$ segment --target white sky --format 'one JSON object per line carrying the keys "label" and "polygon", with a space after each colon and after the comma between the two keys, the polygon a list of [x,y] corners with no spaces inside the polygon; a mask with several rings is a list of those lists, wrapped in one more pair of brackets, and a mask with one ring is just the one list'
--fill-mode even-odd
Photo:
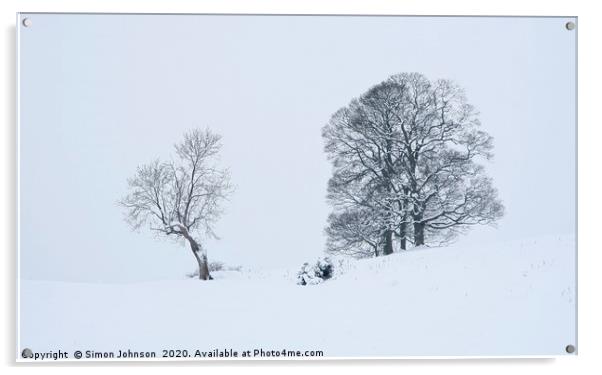
{"label": "white sky", "polygon": [[575,232],[575,32],[564,29],[567,18],[460,18],[360,17],[32,15],[30,28],[20,27],[20,143],[21,272],[22,278],[90,282],[120,282],[180,278],[195,265],[188,247],[155,238],[146,231],[132,233],[122,219],[122,211],[115,203],[126,191],[126,181],[138,164],[169,155],[184,132],[192,127],[208,127],[223,136],[222,165],[230,168],[236,189],[216,230],[222,240],[207,242],[210,259],[220,259],[234,265],[294,266],[321,254],[324,248],[323,228],[330,210],[324,199],[330,168],[322,148],[321,129],[333,112],[391,74],[418,71],[432,79],[449,77],[465,88],[470,102],[481,112],[482,127],[495,137],[495,158],[488,168],[507,210],[497,229],[476,228],[460,241],[495,241]]}

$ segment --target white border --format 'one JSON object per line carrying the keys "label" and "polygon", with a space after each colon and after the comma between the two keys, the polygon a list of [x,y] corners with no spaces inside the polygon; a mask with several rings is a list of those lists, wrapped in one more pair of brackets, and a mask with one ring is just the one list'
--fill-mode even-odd
{"label": "white border", "polygon": [[21,117],[20,103],[21,99],[20,70],[20,37],[21,27],[19,27],[22,21],[21,14],[17,12],[16,19],[16,92],[16,118],[17,122],[16,127],[16,161],[17,159],[16,168],[17,179],[16,188],[16,241],[17,245],[16,254],[17,261],[16,268],[17,277],[16,284],[16,296],[17,300],[16,319],[16,353],[19,353],[20,343],[20,305],[21,307],[20,298],[20,272],[21,268],[20,264],[21,244],[20,225],[21,221],[20,212],[20,141]]}
{"label": "white border", "polygon": [[[575,227],[575,288],[576,292],[575,305],[575,332],[574,353],[534,355],[516,355],[512,356],[491,354],[487,355],[449,356],[434,356],[426,354],[418,356],[401,355],[397,356],[362,356],[334,357],[330,356],[318,357],[276,357],[266,358],[262,357],[240,358],[153,358],[125,359],[113,358],[105,360],[93,359],[76,359],[72,358],[52,360],[58,362],[92,362],[96,363],[107,362],[164,362],[213,361],[222,362],[245,361],[293,361],[304,362],[308,361],[349,360],[386,360],[409,359],[463,359],[524,358],[530,359],[557,358],[578,354],[579,347],[578,340],[578,270],[577,257],[578,251],[577,236],[578,228],[576,220]],[[222,16],[235,15],[231,13],[118,13],[106,12],[102,13],[86,12],[18,12],[17,17],[16,31],[17,39],[17,91],[17,224],[17,334],[16,361],[29,363],[40,362],[30,359],[22,358],[20,353],[23,348],[20,344],[20,204],[19,196],[20,184],[20,77],[19,71],[20,49],[20,31],[23,27],[22,22],[28,15],[45,14],[103,15],[160,16]],[[578,62],[577,40],[578,18],[574,16],[564,16],[560,15],[548,16],[536,16],[444,15],[350,14],[313,14],[301,13],[297,14],[255,13],[237,13],[246,16],[296,16],[319,17],[406,17],[430,19],[448,17],[498,18],[554,18],[571,20],[575,21],[575,58]],[[575,132],[578,135],[577,104],[574,122]],[[578,68],[576,63],[574,72],[576,85]],[[578,220],[578,208],[576,204],[575,209],[575,219]],[[577,145],[578,141],[576,136],[575,143],[575,153],[578,149]],[[577,187],[578,177],[576,172],[575,177],[575,183]],[[577,101],[577,85],[575,87],[575,98]],[[577,202],[577,190],[575,190],[575,199]]]}
{"label": "white border", "polygon": [[[1,200],[0,235],[4,282],[2,315],[4,339],[0,341],[0,354],[5,374],[34,372],[37,365],[14,365],[15,323],[14,310],[15,296],[15,235],[14,188],[16,184],[15,159],[15,128],[14,39],[15,12],[27,10],[48,11],[125,12],[276,12],[429,14],[483,14],[532,15],[573,14],[579,16],[579,123],[579,226],[579,356],[567,356],[555,359],[427,360],[357,361],[351,360],[341,361],[305,362],[300,365],[288,362],[253,362],[155,363],[144,370],[148,375],[161,374],[172,368],[182,373],[196,374],[206,371],[214,375],[244,369],[245,374],[295,374],[344,372],[348,375],[362,374],[374,369],[380,374],[398,374],[402,371],[423,374],[506,374],[510,371],[537,374],[597,373],[600,368],[599,354],[602,350],[602,301],[599,296],[599,287],[602,283],[602,254],[599,243],[599,214],[602,210],[602,179],[598,173],[602,159],[599,92],[602,85],[602,50],[598,47],[602,36],[599,7],[596,2],[584,0],[509,0],[494,2],[486,2],[475,0],[374,0],[370,1],[352,0],[222,0],[218,2],[210,0],[84,0],[3,0],[0,4],[3,37],[2,41],[3,53],[1,59],[4,89],[0,93],[0,110],[4,123],[0,130],[2,144],[0,151]],[[43,362],[44,372],[52,374],[81,373],[84,366],[86,374],[105,374],[108,366],[115,372],[129,372],[140,364],[119,363],[119,369],[116,365],[88,363],[68,366]]]}

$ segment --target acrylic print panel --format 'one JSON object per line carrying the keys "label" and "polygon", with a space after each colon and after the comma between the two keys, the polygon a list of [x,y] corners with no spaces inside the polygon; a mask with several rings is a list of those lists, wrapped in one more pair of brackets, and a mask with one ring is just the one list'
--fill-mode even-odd
{"label": "acrylic print panel", "polygon": [[521,356],[562,355],[576,352],[576,18],[340,16],[55,14],[18,14],[19,192],[19,270],[18,353],[20,360],[61,359],[75,360],[249,358],[371,358],[415,356]]}

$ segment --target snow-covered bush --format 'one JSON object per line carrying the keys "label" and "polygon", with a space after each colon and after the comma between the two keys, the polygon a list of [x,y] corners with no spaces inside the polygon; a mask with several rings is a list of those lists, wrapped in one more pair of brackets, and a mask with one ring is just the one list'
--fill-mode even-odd
{"label": "snow-covered bush", "polygon": [[314,285],[319,284],[326,280],[330,279],[333,275],[334,271],[334,266],[332,262],[328,257],[324,257],[317,260],[315,264],[304,263],[301,269],[297,275],[297,285]]}

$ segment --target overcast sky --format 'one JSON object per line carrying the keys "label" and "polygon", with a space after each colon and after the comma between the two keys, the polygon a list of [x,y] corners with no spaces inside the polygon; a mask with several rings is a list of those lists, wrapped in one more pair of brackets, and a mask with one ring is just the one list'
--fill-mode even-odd
{"label": "overcast sky", "polygon": [[487,166],[507,210],[497,228],[474,228],[461,242],[501,241],[575,232],[575,32],[565,29],[566,18],[290,17],[260,16],[135,16],[113,15],[31,15],[31,27],[20,27],[20,213],[21,277],[31,279],[97,282],[119,282],[181,278],[184,273],[194,270],[195,263],[188,247],[155,238],[145,230],[134,234],[126,225],[116,201],[126,193],[126,179],[134,173],[136,166],[158,157],[168,158],[186,129],[208,127],[223,136],[221,165],[230,169],[236,189],[216,230],[222,239],[207,242],[209,257],[237,265],[296,266],[323,253],[325,239],[323,232],[329,210],[324,198],[331,169],[324,154],[321,129],[332,113],[375,84],[398,72],[421,72],[431,79],[450,78],[465,88],[469,102],[479,110],[483,128],[494,137],[495,159]]}

